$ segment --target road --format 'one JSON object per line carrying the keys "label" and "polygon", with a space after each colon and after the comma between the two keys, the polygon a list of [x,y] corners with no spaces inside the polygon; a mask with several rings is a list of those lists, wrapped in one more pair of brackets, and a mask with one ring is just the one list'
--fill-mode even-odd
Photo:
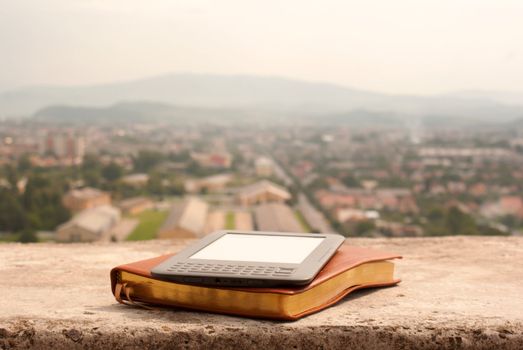
{"label": "road", "polygon": [[[317,230],[321,233],[331,233],[335,232],[323,214],[312,205],[305,194],[301,191],[298,195],[298,208],[302,214],[309,225],[315,230]],[[282,166],[273,159],[272,160],[275,170],[275,175],[281,179],[287,186],[292,186],[295,182],[286,172]]]}
{"label": "road", "polygon": [[322,213],[313,206],[308,199],[303,193],[298,193],[298,208],[310,226],[315,230],[317,230],[321,233],[331,233],[335,232]]}

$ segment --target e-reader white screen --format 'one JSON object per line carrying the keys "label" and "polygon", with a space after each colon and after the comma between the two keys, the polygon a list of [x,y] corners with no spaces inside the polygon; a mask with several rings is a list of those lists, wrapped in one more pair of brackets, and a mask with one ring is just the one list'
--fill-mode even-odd
{"label": "e-reader white screen", "polygon": [[268,235],[255,235],[230,233],[222,236],[190,257],[190,259],[217,260],[242,261],[246,261],[270,263],[281,263],[298,264],[305,260],[305,258],[319,246],[325,238],[321,237],[282,236]]}

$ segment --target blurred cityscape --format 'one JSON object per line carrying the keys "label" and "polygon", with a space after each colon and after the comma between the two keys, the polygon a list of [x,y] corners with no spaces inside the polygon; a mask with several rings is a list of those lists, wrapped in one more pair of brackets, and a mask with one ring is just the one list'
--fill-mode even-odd
{"label": "blurred cityscape", "polygon": [[63,119],[35,117],[4,119],[0,123],[0,241],[49,241],[72,242],[139,240],[178,237],[199,237],[219,229],[307,232],[338,232],[346,236],[394,237],[456,235],[520,235],[523,225],[523,124],[519,122],[479,123],[462,124],[449,122],[432,125],[427,122],[407,123],[391,123],[386,120],[375,120],[371,123],[330,122],[290,119],[267,122],[259,119],[189,118],[175,120],[156,118],[127,121],[123,119]]}
{"label": "blurred cityscape", "polygon": [[199,237],[220,229],[308,232],[337,232],[348,237],[388,237],[462,235],[520,235],[523,231],[523,74],[522,7],[520,2],[393,1],[272,2],[116,1],[27,1],[3,1],[0,17],[0,241],[43,242],[48,241],[73,242],[143,240],[156,238]]}

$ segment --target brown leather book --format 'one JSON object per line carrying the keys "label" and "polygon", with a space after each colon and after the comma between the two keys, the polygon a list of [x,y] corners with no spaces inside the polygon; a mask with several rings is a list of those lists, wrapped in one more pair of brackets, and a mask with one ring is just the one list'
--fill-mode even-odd
{"label": "brown leather book", "polygon": [[121,303],[148,307],[152,305],[171,306],[227,314],[261,318],[293,320],[321,310],[334,304],[353,291],[363,288],[391,286],[401,281],[394,278],[394,263],[390,261],[402,256],[372,249],[356,247],[344,244],[324,267],[310,284],[305,286],[286,288],[229,288],[183,284],[153,278],[149,272],[152,268],[172,255],[165,255],[115,267],[111,272],[111,287],[116,300]]}

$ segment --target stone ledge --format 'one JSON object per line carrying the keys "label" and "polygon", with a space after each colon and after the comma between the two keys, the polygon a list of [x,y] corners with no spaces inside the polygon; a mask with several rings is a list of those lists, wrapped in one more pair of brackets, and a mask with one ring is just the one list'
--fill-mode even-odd
{"label": "stone ledge", "polygon": [[519,349],[523,347],[523,237],[450,237],[444,238],[351,239],[349,243],[397,252],[404,255],[404,260],[397,262],[397,275],[404,281],[397,287],[356,292],[334,307],[295,322],[274,322],[170,309],[143,310],[117,304],[110,293],[108,272],[110,268],[119,264],[179,250],[187,241],[157,241],[111,244],[0,244],[0,348],[112,348],[196,348],[201,347],[246,349],[251,348],[349,348],[388,349],[431,348],[446,349],[473,348]]}

